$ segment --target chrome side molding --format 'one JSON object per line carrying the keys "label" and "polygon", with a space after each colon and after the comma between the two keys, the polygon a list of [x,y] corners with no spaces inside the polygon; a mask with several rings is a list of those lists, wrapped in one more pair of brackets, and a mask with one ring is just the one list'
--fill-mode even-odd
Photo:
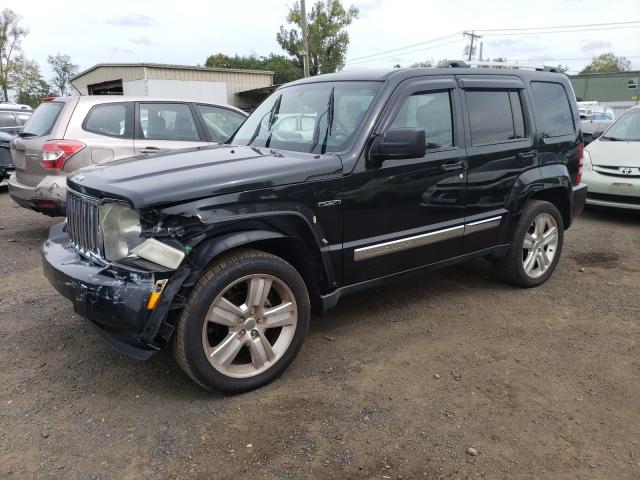
{"label": "chrome side molding", "polygon": [[355,249],[354,252],[354,261],[360,261],[423,246],[458,237],[498,227],[502,221],[502,216],[494,217],[436,231],[381,243]]}

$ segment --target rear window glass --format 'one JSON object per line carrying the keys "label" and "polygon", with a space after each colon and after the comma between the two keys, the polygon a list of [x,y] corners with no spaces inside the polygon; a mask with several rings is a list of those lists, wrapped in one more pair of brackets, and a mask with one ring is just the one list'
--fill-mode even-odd
{"label": "rear window glass", "polygon": [[575,133],[573,118],[569,101],[564,88],[561,84],[548,82],[532,82],[531,86],[533,93],[538,117],[537,122],[539,131],[546,137],[554,137],[573,134]]}
{"label": "rear window glass", "polygon": [[22,134],[29,136],[40,136],[47,135],[51,132],[60,113],[64,105],[64,102],[47,102],[40,105],[31,116],[24,127]]}
{"label": "rear window glass", "polygon": [[139,116],[140,126],[142,138],[153,140],[194,141],[199,141],[200,139],[192,113],[189,106],[185,104],[166,104],[164,103],[158,104],[145,103],[140,105]]}
{"label": "rear window glass", "polygon": [[474,145],[504,142],[524,137],[524,123],[523,114],[518,93],[506,91],[491,91],[479,90],[477,91],[467,91],[465,95],[467,101],[472,141]]}
{"label": "rear window glass", "polygon": [[125,104],[107,104],[97,105],[92,108],[86,118],[83,127],[86,131],[104,135],[120,137],[125,137],[126,127],[126,121],[127,113]]}

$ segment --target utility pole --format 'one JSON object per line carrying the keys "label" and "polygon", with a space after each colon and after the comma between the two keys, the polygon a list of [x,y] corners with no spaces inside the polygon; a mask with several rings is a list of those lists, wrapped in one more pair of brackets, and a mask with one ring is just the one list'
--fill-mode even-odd
{"label": "utility pole", "polygon": [[308,38],[307,19],[306,13],[306,9],[305,0],[301,0],[302,31],[303,41],[303,58],[304,76],[305,78],[310,76],[309,67]]}
{"label": "utility pole", "polygon": [[480,42],[479,58],[478,61],[482,62],[483,60],[483,42]]}
{"label": "utility pole", "polygon": [[470,61],[472,60],[474,43],[475,39],[479,39],[483,36],[475,34],[473,31],[471,33],[467,32],[463,32],[463,36],[467,36],[470,37],[470,43],[468,55],[468,60]]}

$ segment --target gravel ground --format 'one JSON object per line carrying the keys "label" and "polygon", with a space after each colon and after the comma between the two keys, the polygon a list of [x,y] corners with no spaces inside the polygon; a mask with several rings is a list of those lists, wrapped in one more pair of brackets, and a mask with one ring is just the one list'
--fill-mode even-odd
{"label": "gravel ground", "polygon": [[258,479],[341,478],[640,479],[640,353],[640,214],[604,211],[586,212],[566,235],[565,251],[555,275],[542,287],[531,290],[514,289],[497,281],[484,261],[422,275],[407,281],[346,298],[326,318],[316,319],[299,356],[283,377],[265,388],[235,398],[210,395],[192,383],[164,352],[141,364],[111,350],[49,285],[42,275],[38,247],[57,220],[10,206],[7,193],[0,193],[0,441],[0,478],[110,479],[115,478],[254,478]]}

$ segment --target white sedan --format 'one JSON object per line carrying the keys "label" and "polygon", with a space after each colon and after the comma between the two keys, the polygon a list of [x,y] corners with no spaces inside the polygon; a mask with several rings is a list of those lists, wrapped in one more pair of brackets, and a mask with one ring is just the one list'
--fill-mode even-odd
{"label": "white sedan", "polygon": [[583,182],[588,185],[588,195],[586,203],[592,205],[640,210],[640,105],[629,110],[612,124],[600,137],[588,145],[584,151],[584,161]]}

